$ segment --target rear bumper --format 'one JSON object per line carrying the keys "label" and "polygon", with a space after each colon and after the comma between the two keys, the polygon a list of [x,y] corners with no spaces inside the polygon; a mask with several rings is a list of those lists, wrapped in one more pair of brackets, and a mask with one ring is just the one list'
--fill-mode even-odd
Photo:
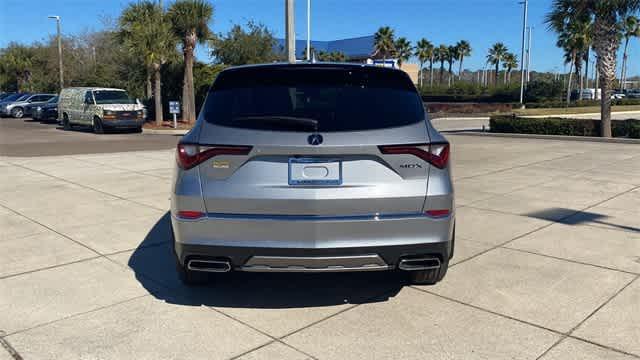
{"label": "rear bumper", "polygon": [[232,269],[248,271],[260,271],[260,267],[250,267],[253,257],[286,257],[289,262],[293,261],[302,268],[306,266],[305,257],[310,267],[329,258],[345,258],[345,263],[340,265],[340,259],[332,259],[335,265],[343,266],[343,271],[366,269],[351,266],[354,262],[358,262],[362,256],[379,256],[383,261],[376,270],[395,269],[401,257],[421,255],[431,255],[443,260],[448,258],[452,251],[452,242],[453,216],[442,218],[432,218],[420,215],[385,217],[334,218],[318,220],[294,218],[294,220],[246,217],[209,217],[198,220],[183,220],[172,216],[172,223],[174,231],[176,256],[182,265],[190,258],[229,259]]}

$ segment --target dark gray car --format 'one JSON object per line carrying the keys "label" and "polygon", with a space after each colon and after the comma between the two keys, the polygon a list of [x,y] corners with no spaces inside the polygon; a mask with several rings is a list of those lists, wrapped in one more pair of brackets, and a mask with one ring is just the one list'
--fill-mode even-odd
{"label": "dark gray car", "polygon": [[212,86],[195,126],[179,143],[171,204],[174,245],[179,273],[186,283],[204,281],[203,274],[230,271],[279,272],[325,272],[403,270],[408,272],[414,282],[431,284],[443,279],[453,252],[454,232],[454,196],[449,167],[449,142],[431,126],[416,89],[407,74],[399,70],[352,64],[272,64],[232,68],[222,72]]}

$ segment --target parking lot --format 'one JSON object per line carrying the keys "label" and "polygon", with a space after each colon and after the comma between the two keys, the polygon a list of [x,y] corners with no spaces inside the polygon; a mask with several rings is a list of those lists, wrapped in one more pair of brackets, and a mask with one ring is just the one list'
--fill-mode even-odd
{"label": "parking lot", "polygon": [[409,286],[398,273],[378,273],[310,275],[237,273],[200,288],[185,288],[175,273],[168,232],[169,191],[176,137],[135,134],[96,135],[37,126],[41,133],[32,138],[24,128],[29,122],[0,119],[2,137],[0,163],[0,345],[0,359],[274,359],[359,359],[380,358],[429,359],[640,359],[640,145],[450,135],[457,200],[457,236],[455,257],[445,280],[436,286]]}

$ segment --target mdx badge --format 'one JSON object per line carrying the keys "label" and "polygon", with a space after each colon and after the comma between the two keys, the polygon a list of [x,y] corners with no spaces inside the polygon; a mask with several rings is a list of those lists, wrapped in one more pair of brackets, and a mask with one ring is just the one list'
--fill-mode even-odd
{"label": "mdx badge", "polygon": [[413,164],[402,164],[401,163],[400,168],[407,169],[413,169],[422,168],[422,165],[417,163]]}

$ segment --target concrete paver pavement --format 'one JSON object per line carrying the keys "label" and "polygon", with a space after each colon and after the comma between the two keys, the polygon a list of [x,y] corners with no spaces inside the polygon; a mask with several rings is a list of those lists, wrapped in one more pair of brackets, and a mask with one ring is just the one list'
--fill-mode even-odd
{"label": "concrete paver pavement", "polygon": [[458,136],[450,135],[457,198],[457,250],[445,282],[433,287],[408,286],[398,274],[384,273],[304,275],[296,274],[229,274],[202,288],[185,288],[175,274],[168,230],[168,193],[174,161],[173,149],[35,157],[0,156],[0,340],[0,359],[7,358],[6,344],[26,359],[55,358],[135,359],[188,358],[296,359],[403,358],[468,359],[640,359],[640,279],[640,242],[637,218],[640,207],[640,145]]}

